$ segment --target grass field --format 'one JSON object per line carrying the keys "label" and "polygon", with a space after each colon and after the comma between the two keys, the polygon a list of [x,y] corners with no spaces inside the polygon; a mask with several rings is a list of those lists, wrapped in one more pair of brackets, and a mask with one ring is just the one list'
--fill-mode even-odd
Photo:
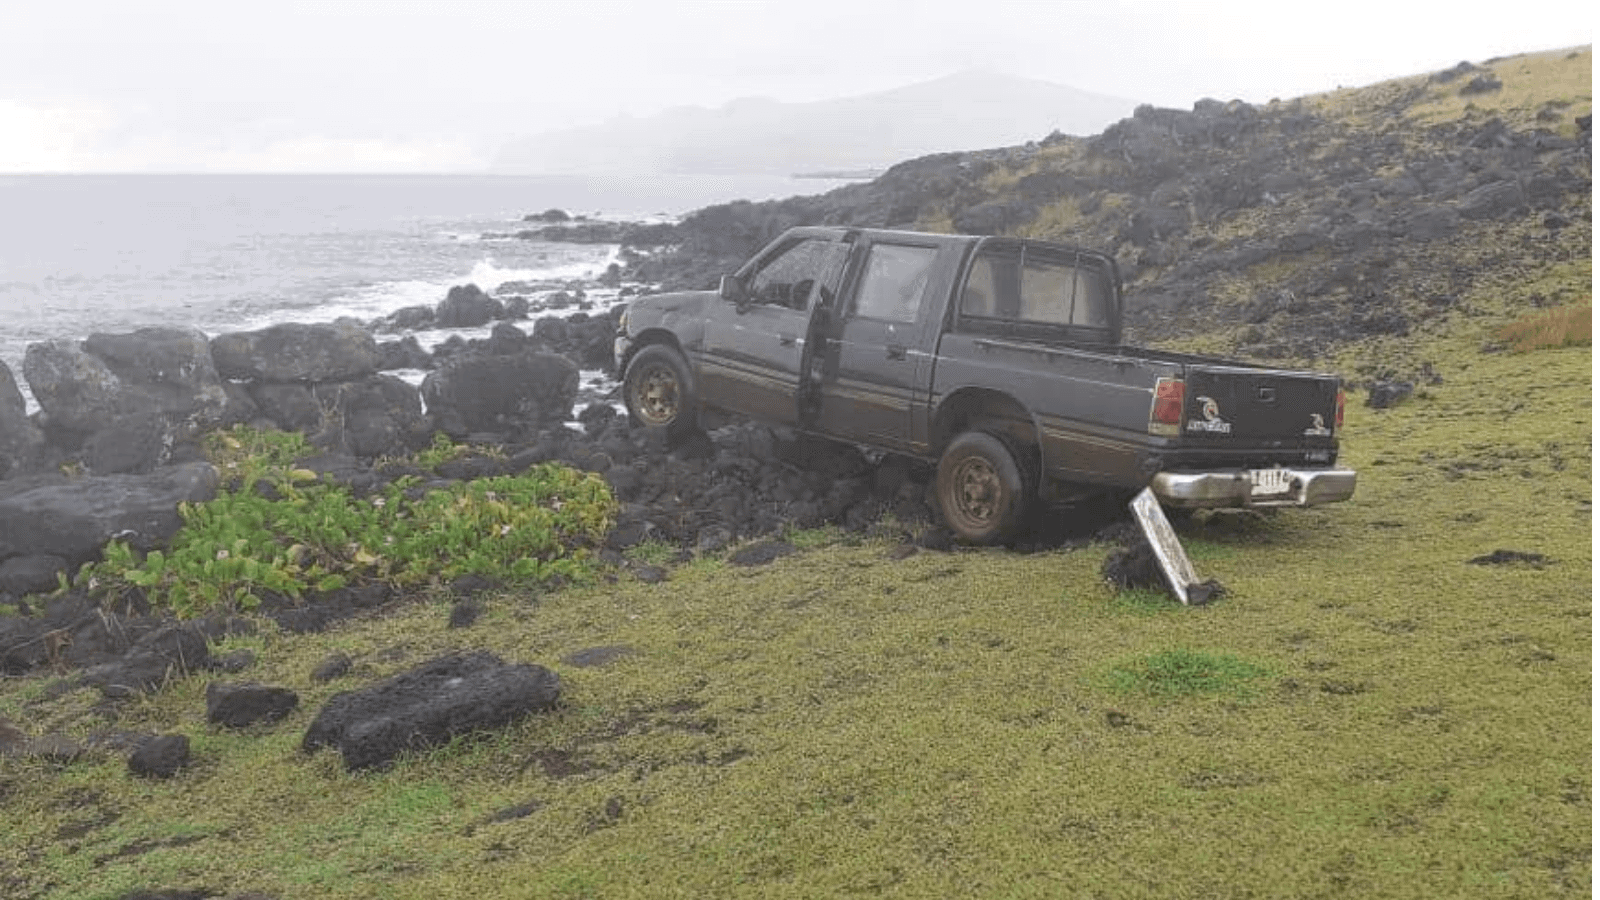
{"label": "grass field", "polygon": [[[1022,554],[999,550],[912,553],[879,539],[822,530],[790,535],[801,552],[746,569],[715,553],[672,568],[664,583],[619,579],[555,592],[501,591],[472,628],[449,629],[450,599],[432,594],[320,635],[235,637],[217,650],[255,649],[259,661],[239,677],[297,690],[302,705],[278,725],[236,732],[205,723],[205,676],[192,676],[120,709],[114,730],[187,734],[195,763],[169,782],[130,777],[123,756],[101,750],[65,765],[0,757],[0,897],[34,900],[113,900],[139,889],[173,888],[277,898],[1218,898],[1554,898],[1592,895],[1592,269],[1587,206],[1554,234],[1539,213],[1463,226],[1451,240],[1398,247],[1392,302],[1417,307],[1411,331],[1343,347],[1309,364],[1352,379],[1415,378],[1415,393],[1393,409],[1370,410],[1351,392],[1341,460],[1361,473],[1355,498],[1323,509],[1196,516],[1179,530],[1201,577],[1220,580],[1229,593],[1213,605],[1185,609],[1160,593],[1113,590],[1099,574],[1110,545]],[[333,751],[302,755],[299,741],[325,700],[458,648],[555,668],[564,686],[559,710],[371,773],[348,774]],[[1467,98],[1426,76],[1312,98],[1317,110],[1363,122],[1406,97],[1404,129],[1497,114],[1514,125],[1571,120],[1591,108],[1588,48],[1486,63],[1506,90]],[[0,717],[34,736],[106,728],[98,692],[32,676],[0,680]],[[1294,273],[1262,266],[1220,286],[1247,298]],[[1181,349],[1227,351],[1238,329],[1221,316]],[[1040,233],[1076,228],[1085,215],[1074,200],[1045,208]],[[310,672],[335,651],[353,657],[352,673],[325,685]],[[995,174],[996,189],[1025,173]]]}
{"label": "grass field", "polygon": [[[805,551],[753,569],[701,557],[656,585],[624,580],[536,596],[500,594],[472,629],[449,630],[446,601],[422,601],[321,636],[235,638],[261,657],[245,677],[298,690],[302,707],[277,726],[240,734],[204,724],[204,677],[189,678],[126,710],[116,728],[189,734],[197,763],[168,783],[132,779],[118,755],[92,756],[63,767],[1,759],[0,881],[14,897],[115,898],[135,888],[180,887],[281,897],[1317,897],[1588,897],[1591,883],[1591,349],[1481,352],[1490,323],[1410,349],[1444,378],[1388,411],[1350,404],[1343,457],[1363,479],[1353,501],[1310,511],[1217,515],[1184,525],[1184,540],[1202,576],[1222,580],[1230,595],[1212,606],[1183,609],[1159,594],[1114,591],[1098,577],[1108,546],[1021,555],[993,549],[895,556],[888,544],[818,531],[797,536]],[[479,648],[557,669],[565,686],[561,711],[370,774],[345,774],[333,753],[302,755],[299,736],[327,697],[453,648]],[[32,731],[90,728],[88,689],[51,699],[38,678],[0,684],[0,714]],[[353,676],[318,686],[309,671],[334,650],[356,659]],[[607,665],[578,668],[562,658],[594,646],[627,648]],[[1499,549],[1543,556],[1543,562],[1470,563]]]}

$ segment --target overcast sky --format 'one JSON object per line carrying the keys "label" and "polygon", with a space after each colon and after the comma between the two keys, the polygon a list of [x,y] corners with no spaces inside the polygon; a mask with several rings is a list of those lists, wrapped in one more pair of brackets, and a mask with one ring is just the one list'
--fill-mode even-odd
{"label": "overcast sky", "polygon": [[1508,3],[1238,2],[1164,3],[997,0],[788,0],[784,2],[605,2],[378,2],[218,0],[0,0],[0,171],[470,171],[484,167],[504,138],[688,105],[713,107],[751,95],[796,102],[874,92],[980,67],[1162,106],[1189,108],[1198,97],[1264,102],[1445,68],[1457,62],[1592,43],[1593,14],[1578,12],[1589,4],[1531,0]]}

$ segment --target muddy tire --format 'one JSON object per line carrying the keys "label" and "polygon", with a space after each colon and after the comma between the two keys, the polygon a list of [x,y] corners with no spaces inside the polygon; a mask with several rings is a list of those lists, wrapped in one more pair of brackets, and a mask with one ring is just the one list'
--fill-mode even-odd
{"label": "muddy tire", "polygon": [[661,428],[674,440],[686,437],[695,430],[697,400],[691,375],[686,361],[678,351],[666,345],[654,344],[643,348],[632,358],[625,373],[623,386],[624,402],[632,422],[648,428]]}
{"label": "muddy tire", "polygon": [[1033,492],[1016,455],[1003,439],[981,431],[967,431],[950,441],[940,460],[935,481],[936,500],[948,528],[960,541],[981,545],[996,544],[1014,536],[1032,504]]}

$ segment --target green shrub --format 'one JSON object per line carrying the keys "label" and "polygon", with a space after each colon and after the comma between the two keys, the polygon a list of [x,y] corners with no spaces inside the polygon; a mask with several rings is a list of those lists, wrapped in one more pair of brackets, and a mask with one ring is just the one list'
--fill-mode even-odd
{"label": "green shrub", "polygon": [[[236,430],[211,443],[230,455],[241,486],[206,503],[179,505],[184,523],[165,551],[153,551],[142,559],[124,543],[112,542],[100,563],[85,566],[78,579],[92,590],[110,593],[130,586],[143,588],[151,601],[188,616],[222,605],[249,609],[268,591],[293,597],[375,579],[401,586],[415,586],[470,573],[498,580],[580,579],[590,571],[589,546],[601,539],[611,526],[616,504],[602,478],[555,464],[539,465],[520,475],[488,478],[421,493],[414,478],[402,478],[370,497],[357,498],[342,486],[321,481],[310,471],[291,468],[297,441]],[[271,500],[253,487],[263,479],[274,487]]]}

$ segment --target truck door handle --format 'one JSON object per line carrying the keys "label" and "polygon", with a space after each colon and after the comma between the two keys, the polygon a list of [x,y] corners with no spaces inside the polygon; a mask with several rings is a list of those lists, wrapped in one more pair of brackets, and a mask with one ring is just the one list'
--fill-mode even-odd
{"label": "truck door handle", "polygon": [[779,335],[778,339],[781,346],[793,346],[797,339],[792,335]]}
{"label": "truck door handle", "polygon": [[907,351],[905,346],[895,344],[891,344],[886,347],[886,358],[893,360],[905,360]]}

